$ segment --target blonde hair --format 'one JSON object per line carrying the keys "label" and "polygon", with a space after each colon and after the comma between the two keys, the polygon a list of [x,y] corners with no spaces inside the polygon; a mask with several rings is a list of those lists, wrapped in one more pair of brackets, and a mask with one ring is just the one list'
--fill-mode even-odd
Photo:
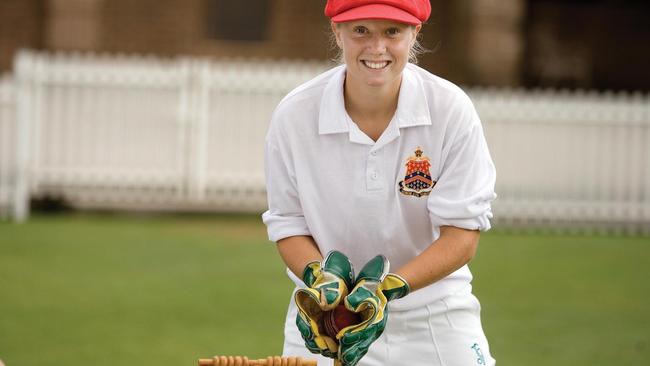
{"label": "blonde hair", "polygon": [[[415,64],[418,64],[418,59],[421,55],[426,53],[430,51],[421,44],[422,32],[418,33],[414,42],[409,51],[408,62]],[[345,63],[343,54],[343,50],[339,47],[337,43],[336,36],[333,31],[329,27],[329,37],[330,49],[334,54],[331,60],[337,64],[341,64]]]}

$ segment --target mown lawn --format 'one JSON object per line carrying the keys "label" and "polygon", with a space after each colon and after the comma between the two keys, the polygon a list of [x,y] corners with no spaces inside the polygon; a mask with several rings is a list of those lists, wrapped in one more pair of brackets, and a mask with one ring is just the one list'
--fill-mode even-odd
{"label": "mown lawn", "polygon": [[[197,358],[221,354],[263,357],[280,353],[284,313],[292,287],[273,245],[267,242],[265,230],[257,216],[158,216],[69,214],[33,217],[27,224],[0,223],[0,358],[9,366],[195,365]],[[473,286],[483,306],[483,323],[498,364],[519,366],[644,365],[650,357],[650,238],[526,235],[491,232],[483,235],[479,253],[471,265],[476,278]]]}

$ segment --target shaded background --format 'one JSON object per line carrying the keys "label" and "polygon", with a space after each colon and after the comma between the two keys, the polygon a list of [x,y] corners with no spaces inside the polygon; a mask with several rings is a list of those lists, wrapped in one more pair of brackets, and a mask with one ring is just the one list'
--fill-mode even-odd
{"label": "shaded background", "polygon": [[[650,3],[640,0],[456,0],[452,1],[432,0],[432,17],[423,29],[424,45],[434,52],[421,58],[421,65],[433,72],[459,84],[522,87],[556,87],[646,91],[650,89],[650,46],[650,22],[646,21]],[[21,48],[47,50],[139,53],[161,55],[199,55],[221,57],[238,57],[306,59],[326,59],[332,56],[328,48],[328,22],[323,14],[324,0],[138,0],[1,0],[0,5],[0,70],[10,70],[14,53]]]}

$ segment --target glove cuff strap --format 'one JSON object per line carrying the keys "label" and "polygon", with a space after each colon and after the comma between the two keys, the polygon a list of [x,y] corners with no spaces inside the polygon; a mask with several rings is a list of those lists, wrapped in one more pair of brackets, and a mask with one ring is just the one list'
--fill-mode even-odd
{"label": "glove cuff strap", "polygon": [[308,263],[305,267],[302,274],[302,279],[307,287],[311,287],[319,275],[321,271],[321,266],[320,261],[316,260]]}
{"label": "glove cuff strap", "polygon": [[390,272],[382,282],[382,291],[383,293],[389,301],[400,298],[404,297],[410,293],[410,286],[406,280],[402,277],[398,275]]}

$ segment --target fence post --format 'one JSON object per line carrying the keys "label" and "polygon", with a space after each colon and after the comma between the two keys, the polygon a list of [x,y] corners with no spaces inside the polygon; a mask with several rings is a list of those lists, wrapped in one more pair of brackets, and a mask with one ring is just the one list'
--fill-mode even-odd
{"label": "fence post", "polygon": [[180,174],[177,189],[177,197],[178,202],[182,202],[187,194],[187,176],[189,173],[189,163],[188,158],[190,146],[189,140],[191,125],[193,105],[192,90],[192,68],[190,59],[180,59],[177,64],[180,75],[180,88],[179,103],[177,121],[177,129],[178,135],[177,140],[178,146],[176,153],[179,157],[180,166],[178,168]]}
{"label": "fence post", "polygon": [[205,199],[206,195],[207,184],[206,180],[207,174],[208,144],[209,132],[208,128],[209,92],[209,77],[210,65],[205,61],[195,62],[193,72],[193,94],[195,101],[195,113],[192,120],[192,134],[191,138],[192,144],[191,155],[190,155],[192,171],[189,177],[190,199],[199,202]]}
{"label": "fence post", "polygon": [[181,89],[179,123],[181,124],[179,141],[182,147],[179,151],[181,155],[183,179],[180,199],[196,203],[205,198],[206,186],[207,143],[208,135],[207,126],[208,118],[207,114],[209,87],[209,66],[207,62],[189,58],[179,60],[179,66],[182,70],[183,78]]}
{"label": "fence post", "polygon": [[32,103],[31,96],[33,85],[33,79],[30,74],[33,69],[33,54],[28,51],[21,51],[17,54],[15,63],[16,81],[16,156],[14,166],[15,177],[13,195],[13,210],[12,215],[14,220],[18,222],[23,222],[28,218],[30,213],[29,200],[29,161]]}
{"label": "fence post", "polygon": [[13,196],[12,192],[13,186],[13,175],[15,140],[15,133],[14,131],[16,122],[15,111],[15,79],[8,75],[6,77],[0,74],[0,220],[8,219],[11,213],[12,202]]}

